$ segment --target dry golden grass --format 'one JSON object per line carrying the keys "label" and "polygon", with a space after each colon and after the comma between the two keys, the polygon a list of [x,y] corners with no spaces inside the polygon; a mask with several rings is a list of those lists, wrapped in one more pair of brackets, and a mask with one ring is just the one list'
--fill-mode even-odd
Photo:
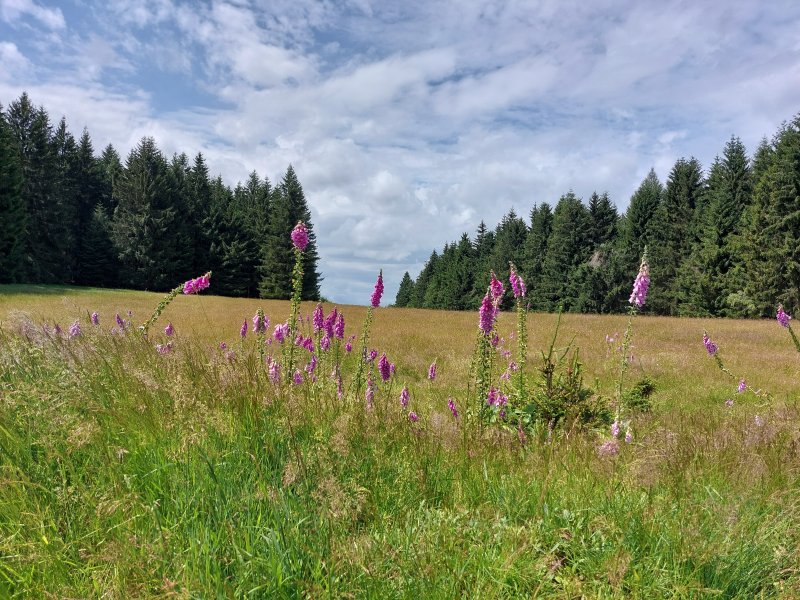
{"label": "dry golden grass", "polygon": [[[627,376],[628,383],[648,375],[658,383],[657,403],[666,411],[672,407],[699,408],[733,395],[737,383],[720,372],[713,360],[706,353],[701,340],[704,329],[718,345],[726,366],[755,389],[767,390],[777,401],[796,398],[800,376],[800,360],[786,331],[773,320],[701,319],[637,316],[634,320],[632,353],[635,361]],[[370,346],[385,352],[398,366],[399,379],[415,382],[425,379],[430,362],[438,361],[438,387],[454,394],[465,387],[475,339],[477,313],[410,309],[378,308],[370,334]],[[59,322],[64,329],[77,318],[88,327],[88,315],[96,309],[105,328],[112,326],[115,313],[133,312],[135,325],[145,321],[163,294],[143,292],[26,286],[0,286],[0,322],[11,327],[23,312],[35,322]],[[288,318],[289,301],[227,298],[207,294],[177,297],[153,328],[158,332],[170,320],[179,334],[210,344],[237,342],[242,321],[251,318],[258,307],[262,307],[273,325]],[[557,346],[562,348],[573,339],[585,368],[586,384],[612,395],[619,361],[604,336],[620,339],[629,318],[623,315],[564,315],[562,319]],[[529,366],[536,366],[540,350],[549,346],[558,316],[551,314],[530,314],[529,319]],[[366,312],[366,306],[338,306],[346,318],[346,335],[359,334]],[[514,350],[513,331],[517,320],[512,312],[500,316],[498,328],[508,349]],[[299,314],[310,315],[315,305],[304,302]],[[334,306],[327,303],[325,313]]]}

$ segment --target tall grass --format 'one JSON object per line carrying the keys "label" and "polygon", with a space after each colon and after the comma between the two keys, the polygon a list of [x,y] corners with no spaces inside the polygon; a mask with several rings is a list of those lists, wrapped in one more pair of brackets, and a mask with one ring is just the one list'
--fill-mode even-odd
{"label": "tall grass", "polygon": [[[155,324],[148,339],[134,333],[110,335],[115,313],[133,310],[135,323],[144,321],[159,297],[142,293],[108,292],[38,295],[16,288],[0,297],[0,526],[0,597],[84,598],[189,597],[339,598],[678,597],[800,597],[800,432],[796,400],[797,354],[775,323],[638,317],[627,381],[649,376],[657,385],[651,412],[634,414],[636,438],[611,457],[597,453],[607,429],[565,428],[525,435],[503,427],[465,428],[464,410],[456,420],[446,405],[450,396],[462,410],[475,394],[466,390],[477,314],[375,309],[368,342],[398,365],[390,383],[376,383],[374,410],[353,393],[340,400],[331,385],[271,383],[253,335],[240,342],[238,328],[261,305],[274,324],[289,314],[289,303],[179,296],[164,314],[175,326],[175,351],[162,356],[153,347],[164,338]],[[603,340],[624,330],[627,318],[563,315],[557,346],[578,345],[587,384],[597,394],[614,398],[618,361]],[[737,392],[706,354],[700,338],[705,327],[725,349],[726,364],[756,389],[770,389],[771,400]],[[548,346],[556,316],[528,315],[528,378],[535,383],[538,351]],[[518,316],[501,313],[496,329],[510,350]],[[65,326],[79,318],[84,334],[74,339],[51,333],[55,320]],[[352,335],[366,316],[364,308],[341,307]],[[414,424],[397,400],[404,384],[411,389],[409,408],[421,416]],[[355,373],[360,357],[342,352],[344,373]],[[436,359],[437,378],[427,381],[428,366]],[[314,307],[303,303],[297,312],[304,320]],[[101,325],[92,326],[87,315],[97,309]]]}

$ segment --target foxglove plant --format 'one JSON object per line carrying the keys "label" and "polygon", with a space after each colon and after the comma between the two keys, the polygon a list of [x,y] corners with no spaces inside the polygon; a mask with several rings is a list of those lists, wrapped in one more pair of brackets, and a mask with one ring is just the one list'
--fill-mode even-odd
{"label": "foxglove plant", "polygon": [[[292,275],[292,294],[287,336],[290,341],[296,338],[298,331],[298,315],[303,283],[303,266],[304,252],[309,242],[308,227],[300,220],[291,232],[295,262]],[[285,370],[287,378],[292,377],[294,370],[294,344],[289,343],[284,346],[284,358]]]}
{"label": "foxglove plant", "polygon": [[[188,280],[183,284],[178,286],[172,290],[162,299],[149,319],[138,328],[146,336],[149,329],[167,307],[181,291],[185,295],[197,294],[201,291],[207,289],[210,285],[211,271],[199,277]],[[118,323],[121,320],[118,315]]]}
{"label": "foxglove plant", "polygon": [[780,325],[788,330],[794,345],[797,351],[800,352],[800,341],[791,326],[790,322],[792,317],[785,312],[782,304],[778,304],[776,315],[776,319]]}
{"label": "foxglove plant", "polygon": [[[365,319],[362,330],[361,341],[361,349],[358,363],[353,385],[355,389],[355,397],[360,396],[361,390],[364,383],[364,374],[368,360],[367,347],[369,331],[373,317],[373,310],[379,306],[384,289],[382,271],[380,270],[371,298],[370,305],[367,309],[367,313]],[[348,339],[348,345],[351,343]]]}
{"label": "foxglove plant", "polygon": [[515,377],[517,401],[521,407],[527,403],[527,394],[525,374],[525,370],[527,355],[527,309],[525,296],[527,291],[525,283],[522,277],[518,274],[515,265],[509,262],[510,270],[509,278],[515,300],[517,315],[517,356]]}
{"label": "foxglove plant", "polygon": [[739,378],[725,366],[719,353],[719,346],[709,337],[708,333],[704,330],[702,341],[705,349],[708,355],[713,358],[719,369],[725,374],[738,382],[736,388],[737,393],[741,394],[749,389],[755,396],[769,398],[769,393],[759,389],[754,389],[748,384],[744,378]]}

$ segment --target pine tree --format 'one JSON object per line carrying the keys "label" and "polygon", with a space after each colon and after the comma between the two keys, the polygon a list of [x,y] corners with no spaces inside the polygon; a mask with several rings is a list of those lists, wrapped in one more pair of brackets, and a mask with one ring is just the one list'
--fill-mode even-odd
{"label": "pine tree", "polygon": [[611,203],[607,191],[599,196],[595,191],[591,196],[588,208],[591,230],[591,243],[595,249],[612,240],[616,236],[619,217],[616,207]]}
{"label": "pine tree", "polygon": [[541,290],[544,258],[551,232],[553,216],[551,206],[546,202],[534,207],[531,211],[531,226],[525,240],[523,255],[523,259],[520,266],[524,278],[530,291],[529,296],[532,308],[539,309],[546,308],[538,302],[542,299]]}
{"label": "pine tree", "polygon": [[173,182],[166,159],[157,147],[153,138],[145,137],[129,154],[125,167],[115,182],[114,195],[117,205],[111,227],[112,237],[122,265],[122,283],[139,289],[166,290],[174,286],[185,270],[183,259],[185,253],[181,247],[184,240],[174,234],[180,218],[173,204]]}
{"label": "pine tree", "polygon": [[677,161],[670,173],[662,201],[648,225],[649,252],[651,279],[659,284],[652,286],[647,305],[656,313],[673,315],[677,314],[681,297],[677,279],[684,258],[688,256],[695,240],[694,235],[698,228],[695,222],[698,199],[703,192],[703,180],[701,168],[697,160],[693,158],[688,160],[682,158]]}
{"label": "pine tree", "polygon": [[571,190],[559,200],[553,213],[552,233],[549,239],[544,259],[541,283],[536,289],[535,305],[550,311],[558,309],[560,305],[566,310],[574,309],[579,293],[578,267],[589,261],[591,254],[591,242],[589,236],[589,212]]}
{"label": "pine tree", "polygon": [[488,229],[484,221],[481,221],[478,227],[474,243],[474,264],[473,289],[470,295],[469,305],[474,306],[479,305],[485,293],[490,280],[490,275],[492,254],[495,243],[495,236],[494,232]]}
{"label": "pine tree", "polygon": [[75,233],[76,245],[75,282],[84,285],[106,285],[109,276],[104,276],[102,281],[91,279],[85,272],[84,266],[86,261],[92,261],[92,255],[99,251],[99,244],[106,248],[111,247],[110,239],[99,241],[96,236],[104,234],[108,237],[108,230],[95,225],[92,233],[93,239],[89,240],[89,230],[92,225],[95,210],[99,207],[103,210],[103,187],[99,165],[94,153],[90,135],[85,128],[78,144],[76,160],[77,178],[76,224]]}
{"label": "pine tree", "polygon": [[404,307],[409,306],[412,299],[414,286],[413,280],[412,280],[408,271],[407,270],[404,274],[399,287],[394,304],[395,307]]}
{"label": "pine tree", "polygon": [[25,233],[27,229],[27,215],[21,191],[22,187],[22,172],[19,162],[19,154],[12,141],[11,134],[0,106],[0,283],[24,281]]}
{"label": "pine tree", "polygon": [[291,164],[270,201],[271,211],[260,270],[262,277],[259,289],[262,297],[287,299],[291,296],[291,274],[294,263],[290,233],[299,220],[305,223],[309,233],[309,243],[304,253],[302,298],[308,300],[319,300],[321,277],[317,269],[317,264],[319,260],[310,212],[300,183]]}
{"label": "pine tree", "polygon": [[95,207],[84,234],[81,259],[80,284],[102,287],[116,287],[119,283],[119,274],[120,266],[117,256],[117,252],[111,239],[111,222],[102,204],[98,203]]}
{"label": "pine tree", "polygon": [[439,254],[434,249],[417,278],[414,284],[411,306],[417,308],[425,307],[425,299],[428,294],[428,288],[433,276],[436,271],[439,260]]}

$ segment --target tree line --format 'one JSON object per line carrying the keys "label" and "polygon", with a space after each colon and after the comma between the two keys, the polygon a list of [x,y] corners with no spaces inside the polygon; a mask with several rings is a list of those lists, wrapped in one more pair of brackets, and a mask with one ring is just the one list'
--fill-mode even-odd
{"label": "tree line", "polygon": [[751,317],[774,315],[779,301],[791,312],[800,309],[800,116],[782,125],[770,141],[764,138],[751,158],[739,138],[731,137],[706,173],[696,158],[680,158],[673,166],[664,185],[652,169],[635,192],[625,213],[620,215],[606,193],[593,193],[586,204],[571,191],[561,197],[553,207],[546,202],[533,207],[527,221],[511,210],[492,231],[482,221],[473,239],[465,232],[457,242],[446,243],[441,251],[434,250],[415,280],[406,271],[396,297],[395,306],[476,310],[488,284],[490,271],[507,280],[511,260],[528,284],[528,299],[533,310],[605,313],[625,312],[641,256],[647,246],[652,282],[645,311],[660,315]]}
{"label": "tree line", "polygon": [[303,299],[319,299],[321,278],[317,266],[319,258],[309,210],[298,176],[290,164],[277,186],[255,172],[231,190],[220,177],[212,178],[202,153],[190,160],[185,153],[166,158],[151,137],[144,137],[123,162],[111,144],[96,157],[88,130],[77,139],[71,134],[63,117],[55,126],[44,108],[34,106],[25,92],[4,110],[0,105],[0,283],[71,284],[166,291],[179,282],[212,270],[215,294],[271,298],[290,298],[293,259],[290,232],[299,219],[308,226],[310,242],[305,253]]}

